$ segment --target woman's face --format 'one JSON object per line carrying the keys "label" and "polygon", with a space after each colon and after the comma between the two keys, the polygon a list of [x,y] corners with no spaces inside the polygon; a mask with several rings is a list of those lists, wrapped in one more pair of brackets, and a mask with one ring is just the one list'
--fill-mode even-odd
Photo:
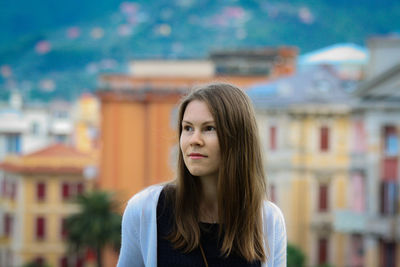
{"label": "woman's face", "polygon": [[183,116],[182,125],[182,130],[180,138],[180,147],[186,167],[192,175],[202,177],[212,177],[217,178],[221,159],[220,158],[220,149],[216,126],[215,122],[205,102],[197,100],[192,100],[187,106]]}

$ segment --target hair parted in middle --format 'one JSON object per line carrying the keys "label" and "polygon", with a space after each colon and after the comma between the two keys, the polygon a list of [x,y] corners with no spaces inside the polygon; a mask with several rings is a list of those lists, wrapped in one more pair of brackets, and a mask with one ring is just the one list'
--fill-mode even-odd
{"label": "hair parted in middle", "polygon": [[[268,248],[267,240],[263,238],[262,208],[267,196],[267,184],[264,174],[263,164],[257,125],[252,104],[247,95],[240,89],[230,84],[224,83],[213,83],[196,88],[182,100],[179,110],[178,121],[178,132],[180,137],[182,130],[182,121],[186,108],[191,101],[196,100],[203,101],[208,107],[215,122],[220,148],[221,164],[218,175],[218,213],[220,226],[219,234],[222,239],[221,255],[228,256],[233,252],[237,253],[249,261],[259,260],[265,261],[269,252],[264,250],[264,242]],[[179,148],[177,171],[177,177],[166,190],[167,197],[171,199],[174,206],[174,227],[171,233],[167,238],[172,242],[177,249],[181,249],[185,252],[189,252],[197,248],[200,242],[199,213],[199,204],[202,193],[199,177],[193,176],[185,165],[182,152]]]}

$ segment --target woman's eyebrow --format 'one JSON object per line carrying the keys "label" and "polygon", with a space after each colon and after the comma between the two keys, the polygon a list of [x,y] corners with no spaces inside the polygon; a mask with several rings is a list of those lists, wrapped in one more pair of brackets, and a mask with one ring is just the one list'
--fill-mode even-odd
{"label": "woman's eyebrow", "polygon": [[[206,121],[202,123],[202,125],[207,124],[215,124],[215,121],[213,120],[209,120],[211,121]],[[193,123],[189,121],[183,120],[182,123],[190,124],[194,124]]]}

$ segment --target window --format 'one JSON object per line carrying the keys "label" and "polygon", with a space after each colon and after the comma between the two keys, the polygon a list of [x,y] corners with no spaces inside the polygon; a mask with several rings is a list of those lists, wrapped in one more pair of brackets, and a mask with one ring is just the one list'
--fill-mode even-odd
{"label": "window", "polygon": [[325,126],[324,126],[320,128],[320,151],[325,152],[329,150],[329,128]]}
{"label": "window", "polygon": [[366,152],[366,133],[363,121],[359,120],[354,122],[354,137],[353,141],[354,147],[354,151],[359,153]]}
{"label": "window", "polygon": [[395,126],[388,126],[384,127],[384,148],[385,156],[390,157],[396,157],[399,153],[399,145],[396,128]]}
{"label": "window", "polygon": [[36,185],[36,197],[38,201],[44,201],[46,196],[46,184],[43,182],[38,182]]}
{"label": "window", "polygon": [[380,198],[380,210],[382,215],[393,215],[397,214],[398,204],[397,206],[398,192],[398,187],[396,182],[392,181],[385,181],[381,183]]}
{"label": "window", "polygon": [[15,200],[17,192],[17,186],[16,182],[12,182],[11,184],[11,188],[10,197],[12,200]]}
{"label": "window", "polygon": [[397,247],[396,249],[396,244],[397,243],[388,241],[380,240],[380,256],[381,254],[380,261],[380,266],[391,267],[395,267],[396,265],[396,254]]}
{"label": "window", "polygon": [[62,183],[62,190],[61,188],[62,194],[62,198],[64,201],[73,199],[74,198],[79,195],[83,194],[85,190],[85,187],[83,182],[66,182]]}
{"label": "window", "polygon": [[350,249],[351,253],[350,260],[350,266],[357,267],[365,266],[364,265],[364,255],[363,240],[363,236],[358,234],[355,234],[351,235],[351,242]]}
{"label": "window", "polygon": [[35,136],[39,135],[40,131],[40,124],[37,122],[32,122],[31,127],[31,134],[33,135],[37,135]]}
{"label": "window", "polygon": [[45,232],[46,222],[45,218],[40,216],[36,218],[36,239],[41,240],[43,240],[45,237]]}
{"label": "window", "polygon": [[66,226],[66,218],[62,218],[61,223],[61,232],[60,230],[61,238],[64,239],[65,239],[67,235]]}
{"label": "window", "polygon": [[19,154],[21,151],[21,135],[19,134],[6,134],[6,153],[15,154]]}
{"label": "window", "polygon": [[351,207],[352,211],[356,212],[361,213],[365,211],[365,201],[366,197],[365,192],[366,194],[365,185],[365,180],[362,174],[360,173],[355,173],[351,175],[351,189],[350,193]]}
{"label": "window", "polygon": [[42,257],[39,257],[35,258],[34,262],[36,263],[36,266],[45,266],[45,259]]}
{"label": "window", "polygon": [[62,186],[62,196],[63,200],[67,200],[70,199],[70,195],[69,184],[67,183],[63,183]]}
{"label": "window", "polygon": [[59,111],[54,111],[53,117],[54,116],[56,118],[64,119],[69,117],[69,115],[67,111],[61,110],[57,110]]}
{"label": "window", "polygon": [[13,220],[12,216],[10,214],[6,213],[3,218],[4,222],[4,235],[7,237],[11,236],[12,232],[12,228]]}
{"label": "window", "polygon": [[5,178],[2,179],[2,184],[1,189],[2,197],[4,197],[4,199],[7,195],[7,179]]}
{"label": "window", "polygon": [[4,198],[15,200],[17,192],[17,182],[13,179],[8,178],[4,177],[2,180],[1,185],[1,196]]}
{"label": "window", "polygon": [[65,257],[60,258],[60,261],[59,266],[62,267],[68,267],[68,258],[64,256]]}
{"label": "window", "polygon": [[387,158],[383,159],[382,174],[382,179],[388,181],[395,181],[397,180],[398,172],[398,159],[393,157],[394,158]]}
{"label": "window", "polygon": [[324,264],[328,262],[328,239],[325,237],[323,237],[318,239],[318,265],[320,265]]}
{"label": "window", "polygon": [[55,138],[55,142],[60,143],[67,143],[68,139],[68,136],[64,134],[57,134],[53,137]]}
{"label": "window", "polygon": [[318,190],[318,211],[321,212],[327,212],[329,208],[328,203],[328,184],[320,184]]}
{"label": "window", "polygon": [[271,151],[275,151],[277,147],[277,142],[276,137],[277,139],[276,132],[276,126],[271,126],[269,129],[269,147]]}
{"label": "window", "polygon": [[75,267],[83,267],[84,265],[84,259],[82,257],[78,257],[76,261]]}

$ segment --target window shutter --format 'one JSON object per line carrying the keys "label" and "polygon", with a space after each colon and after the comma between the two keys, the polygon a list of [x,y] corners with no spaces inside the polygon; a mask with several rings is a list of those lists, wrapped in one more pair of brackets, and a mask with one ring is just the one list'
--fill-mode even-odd
{"label": "window shutter", "polygon": [[70,197],[70,187],[68,183],[63,183],[62,186],[62,196],[63,200],[68,200]]}
{"label": "window shutter", "polygon": [[46,196],[46,184],[44,182],[41,182],[37,183],[37,200],[40,201],[44,201]]}
{"label": "window shutter", "polygon": [[318,243],[318,264],[320,265],[324,264],[328,262],[328,242],[327,238],[319,238]]}
{"label": "window shutter", "polygon": [[8,214],[6,213],[3,218],[4,222],[4,233],[6,237],[9,237],[11,234],[12,221],[12,217]]}
{"label": "window shutter", "polygon": [[45,232],[46,222],[44,217],[37,217],[36,222],[36,238],[39,239],[44,239],[45,237]]}
{"label": "window shutter", "polygon": [[320,150],[325,152],[329,150],[329,128],[324,126],[320,128]]}
{"label": "window shutter", "polygon": [[62,257],[60,260],[60,267],[68,267],[68,261],[67,257]]}
{"label": "window shutter", "polygon": [[326,184],[322,184],[320,185],[319,186],[319,199],[318,203],[319,207],[318,207],[320,212],[324,212],[328,211],[328,185]]}
{"label": "window shutter", "polygon": [[61,225],[61,235],[62,239],[65,239],[67,235],[66,224],[66,218],[62,218]]}
{"label": "window shutter", "polygon": [[17,186],[16,182],[12,182],[11,187],[11,199],[14,200],[15,200],[17,191]]}

